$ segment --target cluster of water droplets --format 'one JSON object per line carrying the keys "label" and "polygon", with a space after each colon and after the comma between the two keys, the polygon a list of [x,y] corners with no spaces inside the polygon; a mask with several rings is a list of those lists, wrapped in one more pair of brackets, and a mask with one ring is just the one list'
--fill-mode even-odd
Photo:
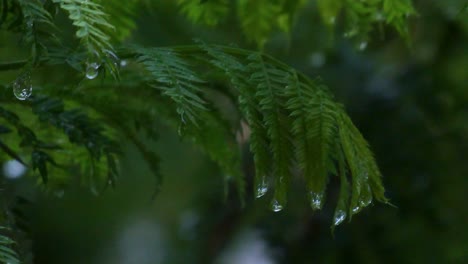
{"label": "cluster of water droplets", "polygon": [[17,99],[21,100],[25,100],[30,97],[32,93],[32,89],[31,78],[30,72],[26,72],[17,77],[17,79],[13,82],[12,86],[13,90],[13,93]]}
{"label": "cluster of water droplets", "polygon": [[[258,198],[265,196],[269,189],[269,185],[266,176],[262,176],[256,183],[255,190],[255,197]],[[274,212],[280,212],[285,207],[275,198],[271,201],[270,205],[270,209]]]}

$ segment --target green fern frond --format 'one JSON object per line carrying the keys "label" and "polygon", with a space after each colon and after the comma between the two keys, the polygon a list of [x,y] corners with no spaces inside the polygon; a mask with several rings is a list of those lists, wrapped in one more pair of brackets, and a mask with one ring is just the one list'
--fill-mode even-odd
{"label": "green fern frond", "polygon": [[76,32],[76,36],[80,39],[90,54],[97,52],[101,55],[106,50],[113,50],[112,46],[110,43],[110,38],[107,32],[115,29],[113,25],[108,22],[107,14],[103,10],[101,5],[90,0],[85,1],[81,0],[52,0],[56,3],[59,3],[62,9],[68,12],[69,18],[78,29]]}
{"label": "green fern frond", "polygon": [[272,65],[265,62],[261,54],[257,53],[253,53],[248,58],[249,63],[248,68],[251,73],[250,82],[256,87],[256,91],[255,95],[259,104],[258,106],[263,116],[262,124],[266,127],[268,137],[270,144],[270,150],[272,154],[273,169],[271,173],[275,176],[275,202],[282,206],[286,205],[286,194],[288,183],[292,177],[291,171],[293,156],[293,151],[290,132],[289,133],[290,122],[287,111],[285,112],[285,101],[284,91],[288,83],[288,72],[283,71]]}
{"label": "green fern frond", "polygon": [[207,1],[193,0],[177,0],[177,3],[180,7],[181,12],[189,18],[192,22],[197,23],[202,23],[211,26],[217,25],[219,22],[221,20],[227,16],[229,9],[229,0],[211,0]]}
{"label": "green fern frond", "polygon": [[169,49],[145,49],[139,48],[138,62],[144,65],[147,70],[151,75],[149,80],[151,86],[162,91],[164,95],[172,99],[177,105],[177,112],[180,116],[182,123],[191,122],[196,125],[199,113],[197,112],[207,110],[205,106],[206,102],[199,95],[201,88],[205,82],[190,67],[189,63],[180,56],[176,51]]}
{"label": "green fern frond", "polygon": [[0,22],[0,26],[3,24],[7,24],[7,29],[15,32],[20,31],[22,34],[21,39],[21,43],[31,48],[31,54],[32,60],[36,65],[41,57],[41,56],[46,55],[50,44],[59,42],[54,34],[57,30],[52,16],[46,8],[44,3],[38,0],[17,0],[15,1],[3,1]]}
{"label": "green fern frond", "polygon": [[[18,254],[12,248],[11,250],[11,246],[15,244],[15,241],[3,234],[0,234],[0,262],[3,263],[19,264],[21,263],[19,259],[18,258]],[[0,225],[0,232],[2,232],[8,229]]]}
{"label": "green fern frond", "polygon": [[[344,111],[341,105],[337,104],[326,88],[318,81],[312,81],[288,66],[268,56],[235,48],[208,45],[201,42],[200,49],[211,57],[208,62],[224,74],[224,80],[235,88],[239,99],[239,108],[251,130],[250,145],[256,168],[256,181],[257,196],[263,196],[272,175],[275,180],[275,199],[274,206],[280,206],[286,202],[285,191],[292,176],[291,169],[296,161],[305,179],[310,196],[312,209],[321,209],[325,197],[326,185],[330,176],[335,175],[341,179],[341,192],[335,215],[337,225],[345,219],[347,214],[352,215],[371,203],[373,197],[382,202],[387,202],[382,185],[380,173],[366,142]],[[201,52],[194,47],[182,47],[179,52],[187,55]],[[348,175],[353,180],[348,184]]]}
{"label": "green fern frond", "polygon": [[238,99],[239,107],[247,123],[251,130],[250,137],[250,149],[253,155],[255,166],[255,196],[260,197],[264,195],[268,189],[272,161],[269,148],[269,143],[267,130],[262,121],[262,114],[258,108],[258,102],[255,95],[256,91],[255,86],[250,85],[247,68],[241,62],[241,61],[232,55],[225,52],[220,48],[201,43],[199,47],[211,57],[210,63],[227,76],[226,81],[230,83],[239,91]]}
{"label": "green fern frond", "polygon": [[329,173],[333,173],[335,170],[332,157],[333,151],[332,147],[337,137],[336,110],[337,106],[323,89],[319,83],[313,82],[308,85],[300,82],[296,73],[293,73],[286,91],[289,98],[287,106],[291,113],[290,115],[294,120],[291,128],[292,132],[296,139],[296,154],[299,165],[303,171],[304,176],[307,181],[311,205],[315,209],[321,209],[324,201],[326,186]]}
{"label": "green fern frond", "polygon": [[368,206],[372,201],[374,196],[379,201],[384,202],[388,202],[384,194],[384,190],[381,181],[381,174],[377,166],[371,151],[370,150],[367,143],[350,119],[342,110],[338,118],[340,126],[339,129],[339,135],[342,148],[345,159],[352,177],[352,189],[349,214],[352,215],[357,213],[364,207]]}

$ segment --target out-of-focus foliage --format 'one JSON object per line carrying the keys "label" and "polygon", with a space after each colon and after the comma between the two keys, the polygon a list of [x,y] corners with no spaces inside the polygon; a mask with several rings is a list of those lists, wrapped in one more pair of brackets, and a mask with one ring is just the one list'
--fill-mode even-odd
{"label": "out-of-focus foliage", "polygon": [[[205,1],[189,0],[181,0],[177,2],[181,7],[182,12],[192,21],[196,23],[203,23],[209,25],[216,25],[223,19],[230,15],[227,9],[235,10],[235,14],[247,39],[257,44],[259,47],[263,47],[275,31],[279,30],[289,34],[295,23],[298,14],[314,1],[298,0],[259,0],[255,1],[245,0],[228,1],[222,0],[209,0]],[[385,23],[390,25],[398,31],[403,37],[408,38],[407,18],[416,14],[410,0],[363,0],[359,1],[347,0],[317,0],[317,5],[322,17],[324,24],[334,28],[339,22],[345,29],[345,37],[354,38],[361,42],[368,41],[369,35],[380,24]],[[340,23],[343,17],[344,23]]]}

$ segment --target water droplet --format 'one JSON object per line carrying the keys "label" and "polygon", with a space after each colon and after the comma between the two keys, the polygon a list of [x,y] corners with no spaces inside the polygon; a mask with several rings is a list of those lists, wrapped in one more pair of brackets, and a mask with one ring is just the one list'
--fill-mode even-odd
{"label": "water droplet", "polygon": [[94,79],[98,76],[99,72],[99,70],[100,64],[96,62],[91,62],[93,63],[88,63],[86,70],[86,78],[90,79],[90,80]]}
{"label": "water droplet", "polygon": [[21,75],[14,81],[13,86],[13,92],[16,98],[20,100],[25,100],[31,96],[32,92],[31,78],[29,73],[24,73],[26,74]]}
{"label": "water droplet", "polygon": [[337,17],[334,16],[330,17],[328,21],[330,25],[331,23],[331,25],[335,24],[336,20],[336,18]]}
{"label": "water droplet", "polygon": [[120,62],[120,66],[123,67],[127,66],[128,64],[127,60],[121,60]]}
{"label": "water droplet", "polygon": [[364,41],[360,43],[359,46],[359,50],[363,51],[364,50],[367,48],[367,43],[368,42]]}
{"label": "water droplet", "polygon": [[268,185],[266,181],[266,177],[264,175],[261,180],[257,185],[256,192],[256,198],[259,198],[263,196],[267,193],[268,189]]}
{"label": "water droplet", "polygon": [[337,210],[339,211],[335,212],[334,219],[334,225],[336,226],[342,223],[346,218],[346,212],[343,210]]}
{"label": "water droplet", "polygon": [[271,203],[271,210],[274,212],[280,212],[283,208],[283,207],[275,198]]}
{"label": "water droplet", "polygon": [[310,202],[312,209],[317,210],[321,209],[323,201],[323,193],[319,193],[313,192],[312,191],[309,193],[310,197]]}
{"label": "water droplet", "polygon": [[371,190],[369,185],[367,184],[366,190],[365,191],[361,193],[361,200],[359,202],[359,206],[361,207],[365,207],[371,204],[373,199]]}
{"label": "water droplet", "polygon": [[361,209],[362,208],[358,205],[356,205],[352,210],[353,214],[354,214],[358,213]]}

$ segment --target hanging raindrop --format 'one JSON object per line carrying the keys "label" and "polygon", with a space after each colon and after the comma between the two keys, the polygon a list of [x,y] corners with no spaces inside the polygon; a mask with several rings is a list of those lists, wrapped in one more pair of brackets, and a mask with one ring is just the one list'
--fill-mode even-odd
{"label": "hanging raindrop", "polygon": [[358,205],[357,205],[352,209],[352,213],[354,214],[358,213],[361,209],[362,208]]}
{"label": "hanging raindrop", "polygon": [[259,198],[263,196],[267,193],[268,189],[268,185],[266,181],[266,177],[264,175],[261,179],[261,180],[258,184],[257,182],[256,194],[256,198]]}
{"label": "hanging raindrop", "polygon": [[283,208],[283,207],[275,198],[271,203],[271,210],[274,212],[280,212]]}
{"label": "hanging raindrop", "polygon": [[312,209],[316,210],[320,210],[322,206],[323,200],[323,193],[317,193],[312,191],[309,193],[310,197],[310,202]]}
{"label": "hanging raindrop", "polygon": [[92,62],[87,64],[86,73],[86,78],[90,79],[90,80],[94,79],[98,76],[99,72],[99,70],[100,64],[96,62]]}
{"label": "hanging raindrop", "polygon": [[364,190],[366,191],[361,194],[361,199],[359,203],[360,208],[361,207],[365,207],[371,204],[373,199],[372,192],[369,185],[367,184],[365,188],[367,188]]}
{"label": "hanging raindrop", "polygon": [[32,92],[31,78],[30,73],[25,73],[21,75],[14,81],[13,86],[13,92],[16,98],[20,100],[25,100],[31,96]]}
{"label": "hanging raindrop", "polygon": [[346,218],[346,212],[343,210],[339,210],[335,213],[334,218],[334,225],[336,226],[342,223]]}

